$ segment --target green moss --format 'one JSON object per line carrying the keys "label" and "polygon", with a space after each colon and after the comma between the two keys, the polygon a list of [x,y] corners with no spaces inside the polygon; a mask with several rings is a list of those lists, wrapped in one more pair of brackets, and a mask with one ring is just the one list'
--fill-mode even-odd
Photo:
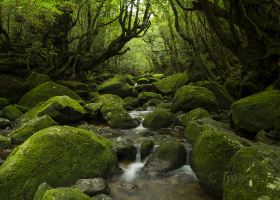
{"label": "green moss", "polygon": [[203,87],[193,86],[184,86],[177,90],[177,91],[173,100],[172,106],[172,110],[176,112],[181,110],[187,112],[200,107],[205,109],[209,111],[213,111],[217,110],[218,106],[217,100],[215,96],[212,92],[207,89]]}
{"label": "green moss", "polygon": [[0,135],[0,151],[7,149],[11,146],[11,142],[10,138]]}
{"label": "green moss", "polygon": [[13,121],[21,117],[24,114],[14,105],[10,105],[3,108],[3,115],[2,113],[3,117],[4,117],[12,121]]}
{"label": "green moss", "polygon": [[187,125],[190,121],[194,121],[200,119],[208,117],[210,117],[210,113],[206,110],[202,108],[197,108],[193,110],[182,116],[182,118],[180,120],[183,126],[187,126]]}
{"label": "green moss", "polygon": [[42,200],[91,200],[91,198],[79,190],[78,189],[70,188],[54,188],[56,189],[51,189],[46,192],[43,197]]}
{"label": "green moss", "polygon": [[100,115],[101,115],[100,111],[101,111],[102,104],[100,103],[91,103],[84,106],[84,107],[87,112],[87,115],[89,119],[94,120],[99,120]]}
{"label": "green moss", "polygon": [[154,129],[165,128],[171,125],[174,121],[174,115],[166,109],[155,109],[154,111],[146,116],[143,122],[143,126],[147,128]]}
{"label": "green moss", "polygon": [[67,96],[57,96],[51,98],[45,102],[42,103],[33,108],[26,113],[20,118],[20,122],[23,124],[28,122],[31,120],[44,115],[48,115],[53,118],[53,119],[59,123],[63,124],[67,123],[76,122],[82,119],[83,115],[87,114],[86,113],[86,112],[82,106],[75,100],[74,100]]}
{"label": "green moss", "polygon": [[152,151],[154,146],[154,142],[151,140],[146,140],[142,142],[140,147],[140,151],[141,157],[142,160],[149,156],[149,155]]}
{"label": "green moss", "polygon": [[132,97],[126,97],[124,100],[124,107],[128,110],[132,110],[138,107],[139,107],[139,103],[137,99]]}
{"label": "green moss", "polygon": [[3,118],[0,118],[0,129],[4,129],[12,125],[11,121],[7,119]]}
{"label": "green moss", "polygon": [[184,85],[186,85],[187,84],[189,80],[188,77],[188,73],[184,72],[186,73],[181,73],[175,74],[173,75],[158,81],[152,84],[161,92],[161,93],[166,94],[174,93],[175,91]]}
{"label": "green moss", "polygon": [[0,167],[0,192],[1,200],[23,200],[25,198],[29,199],[33,198],[38,187],[41,183],[46,182],[55,187],[67,186],[75,183],[75,181],[81,178],[106,177],[114,170],[117,164],[117,160],[115,155],[109,142],[104,138],[86,130],[65,126],[54,126],[40,131],[36,133],[16,149],[12,153],[4,163]]}
{"label": "green moss", "polygon": [[224,87],[213,81],[198,81],[200,82],[196,82],[194,85],[207,88],[209,90],[216,96],[218,104],[220,109],[229,109],[231,105],[234,101],[234,99],[227,91]]}
{"label": "green moss", "polygon": [[150,83],[149,79],[143,77],[139,79],[138,79],[137,83],[140,84],[149,84]]}
{"label": "green moss", "polygon": [[43,129],[53,126],[58,125],[50,116],[46,115],[44,115],[44,116],[36,118],[18,128],[14,131],[9,134],[9,136],[14,144],[18,144],[22,143],[35,133]]}
{"label": "green moss", "polygon": [[127,78],[123,76],[116,76],[106,81],[99,86],[99,93],[102,94],[110,94],[117,95],[123,98],[130,96],[134,96],[136,95],[134,87],[129,84]]}
{"label": "green moss", "polygon": [[252,132],[257,132],[263,129],[270,129],[274,128],[275,129],[280,130],[280,125],[279,121],[280,117],[280,90],[269,90],[241,99],[234,103],[231,107],[231,111],[233,120],[235,127],[246,130]]}
{"label": "green moss", "polygon": [[53,188],[46,183],[42,183],[38,188],[37,192],[35,193],[34,200],[42,200],[44,195],[48,190],[52,189]]}
{"label": "green moss", "polygon": [[70,90],[79,91],[89,91],[89,88],[87,84],[81,82],[73,81],[58,81],[58,83],[66,87],[72,89]]}
{"label": "green moss", "polygon": [[229,170],[224,179],[224,200],[232,200],[263,199],[276,200],[280,199],[280,156],[280,148],[266,145],[255,145],[255,146],[244,148],[237,152],[230,162],[229,166]]}
{"label": "green moss", "polygon": [[164,99],[162,95],[152,92],[143,92],[139,94],[138,98],[137,98],[139,103],[142,105],[148,102],[153,99],[163,100]]}
{"label": "green moss", "polygon": [[191,165],[195,172],[200,182],[204,187],[215,195],[215,196],[222,197],[223,193],[223,178],[228,166],[230,160],[236,152],[248,144],[240,138],[236,136],[232,133],[223,129],[215,127],[211,125],[207,125],[200,128],[200,136],[196,140],[193,147],[193,154],[191,162]]}
{"label": "green moss", "polygon": [[56,96],[68,96],[73,99],[78,100],[82,100],[80,96],[76,93],[68,88],[60,85],[53,82],[46,82],[34,88],[23,96],[20,100],[19,103],[19,105],[25,106],[29,108],[31,108],[42,102],[46,101],[50,98]]}
{"label": "green moss", "polygon": [[24,84],[27,89],[31,89],[37,86],[46,82],[47,82],[51,81],[49,76],[44,74],[41,74],[34,72],[30,74],[24,83]]}
{"label": "green moss", "polygon": [[9,100],[5,98],[0,98],[0,109],[1,109],[5,106],[9,105]]}

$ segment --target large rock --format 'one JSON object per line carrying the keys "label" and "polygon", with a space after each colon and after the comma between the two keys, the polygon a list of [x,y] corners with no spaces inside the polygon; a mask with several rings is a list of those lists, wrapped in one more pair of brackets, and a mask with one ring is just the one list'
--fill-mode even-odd
{"label": "large rock", "polygon": [[149,158],[146,163],[145,166],[144,170],[145,170],[161,174],[164,174],[168,172],[176,169],[182,166],[186,163],[186,153],[184,145],[177,143],[166,142],[166,143],[161,144],[156,150]]}
{"label": "large rock", "polygon": [[45,192],[45,193],[42,199],[39,200],[92,200],[91,198],[79,190],[78,189],[68,188],[54,188],[56,189],[51,189]]}
{"label": "large rock", "polygon": [[13,121],[21,117],[24,114],[14,105],[7,105],[9,106],[5,106],[3,109],[2,117],[3,115],[3,117],[8,119],[12,121]]}
{"label": "large rock", "polygon": [[176,112],[179,111],[183,111],[188,112],[192,110],[200,107],[205,109],[209,111],[213,111],[217,110],[218,106],[217,100],[214,94],[206,88],[197,86],[184,86],[177,90],[177,91],[173,100],[172,106],[172,110]]}
{"label": "large rock", "polygon": [[44,115],[44,116],[36,118],[23,125],[12,132],[8,135],[12,140],[13,144],[20,144],[22,143],[35,133],[41,130],[49,127],[58,125],[50,116],[46,115]]}
{"label": "large rock", "polygon": [[30,90],[31,89],[46,82],[47,82],[51,81],[49,76],[44,74],[41,74],[34,72],[32,73],[31,73],[25,81],[24,84],[25,87]]}
{"label": "large rock", "polygon": [[45,181],[54,187],[59,187],[74,184],[80,178],[107,177],[115,168],[117,164],[116,156],[109,142],[104,138],[86,130],[65,126],[55,126],[39,131],[32,136],[24,143],[14,150],[5,162],[0,167],[0,190],[1,200],[20,200],[33,198],[38,186]]}
{"label": "large rock", "polygon": [[147,128],[154,129],[166,128],[170,126],[174,121],[174,116],[171,112],[166,109],[155,109],[154,111],[146,116],[143,122],[143,126]]}
{"label": "large rock", "polygon": [[208,117],[210,117],[210,113],[206,110],[202,108],[197,108],[185,114],[179,119],[180,121],[183,126],[187,126],[187,124],[191,121],[193,121]]}
{"label": "large rock", "polygon": [[182,73],[175,74],[173,75],[158,81],[152,84],[162,93],[165,94],[171,94],[175,92],[178,89],[183,86],[187,84],[189,80],[188,77],[188,73],[186,72]]}
{"label": "large rock", "polygon": [[152,99],[164,100],[162,99],[164,99],[162,95],[152,92],[143,92],[139,94],[138,98],[137,98],[139,103],[142,105],[148,102]]}
{"label": "large rock", "polygon": [[65,124],[73,122],[76,122],[82,119],[82,118],[86,113],[86,112],[82,106],[75,100],[74,100],[67,96],[57,96],[51,98],[45,102],[42,103],[33,108],[26,113],[19,119],[21,125],[22,124],[29,122],[29,121],[41,116],[48,115],[60,124]]}
{"label": "large rock", "polygon": [[25,91],[25,88],[22,80],[15,76],[6,74],[0,74],[0,97],[8,99],[11,103],[13,103],[17,102]]}
{"label": "large rock", "polygon": [[34,88],[28,92],[20,99],[19,104],[20,105],[25,106],[29,108],[31,108],[42,102],[46,101],[50,98],[56,96],[68,96],[73,99],[77,100],[81,100],[81,98],[78,94],[66,87],[60,85],[53,82],[46,82]]}
{"label": "large rock", "polygon": [[230,159],[234,156],[237,151],[246,146],[250,143],[236,136],[231,132],[221,128],[215,127],[209,124],[207,124],[196,128],[193,132],[196,131],[196,135],[193,139],[193,148],[191,160],[191,164],[192,168],[195,172],[201,184],[209,191],[216,196],[221,198],[223,194],[223,178],[228,166]]}
{"label": "large rock", "polygon": [[138,123],[133,119],[132,118],[124,107],[124,103],[122,99],[115,95],[106,94],[108,95],[102,95],[98,97],[97,103],[101,103],[102,105],[101,109],[101,113],[106,122],[113,128],[122,129],[126,129],[133,128],[138,126]]}
{"label": "large rock", "polygon": [[219,106],[219,109],[229,109],[232,104],[234,101],[234,99],[228,92],[224,87],[217,83],[213,81],[198,81],[200,82],[196,82],[194,85],[207,88],[209,90],[215,95]]}
{"label": "large rock", "polygon": [[135,161],[137,152],[137,150],[133,142],[133,141],[127,139],[125,140],[114,140],[112,145],[114,150],[116,153],[118,157],[118,160],[126,160]]}
{"label": "large rock", "polygon": [[265,130],[269,129],[273,129],[280,130],[280,122],[279,124],[280,116],[280,90],[268,90],[242,99],[241,99],[233,104],[231,107],[231,111],[234,125],[237,128],[256,133],[257,132],[263,129]]}
{"label": "large rock", "polygon": [[99,194],[108,194],[110,193],[110,189],[106,181],[107,180],[105,180],[101,178],[96,178],[92,179],[81,179],[77,180],[76,184],[73,186],[71,187],[78,189],[84,193],[92,197],[93,196]]}
{"label": "large rock", "polygon": [[229,164],[228,172],[224,179],[224,200],[249,200],[253,199],[264,200],[276,200],[280,199],[280,155],[280,148],[271,146],[261,145],[257,145],[239,150],[231,160]]}
{"label": "large rock", "polygon": [[102,94],[112,94],[117,95],[123,98],[130,96],[131,96],[135,97],[137,94],[137,92],[134,87],[130,85],[126,77],[117,75],[117,76],[114,77],[106,81],[100,85],[99,89],[99,93]]}

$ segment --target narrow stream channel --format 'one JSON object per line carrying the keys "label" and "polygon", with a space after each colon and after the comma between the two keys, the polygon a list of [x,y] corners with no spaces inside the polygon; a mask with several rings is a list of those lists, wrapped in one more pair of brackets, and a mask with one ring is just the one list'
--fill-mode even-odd
{"label": "narrow stream channel", "polygon": [[[137,149],[137,154],[135,162],[130,163],[124,162],[119,164],[123,172],[122,174],[113,178],[109,183],[111,190],[111,198],[118,200],[215,200],[208,193],[199,186],[198,180],[189,165],[188,158],[186,164],[180,168],[167,174],[166,176],[162,177],[156,176],[142,171],[147,160],[147,159],[141,161],[140,148],[140,142],[144,139],[149,139],[153,140],[155,144],[155,149],[162,141],[178,141],[183,143],[186,147],[187,155],[191,150],[191,145],[185,141],[183,137],[176,130],[170,129],[164,129],[153,131],[147,129],[143,127],[142,122],[137,128],[129,130],[122,130],[122,135],[117,138],[118,140],[129,139],[133,141]],[[134,118],[139,118],[143,121],[144,117],[154,109],[149,108],[145,111],[133,111],[129,114]],[[151,132],[150,136],[143,137],[144,132]]]}

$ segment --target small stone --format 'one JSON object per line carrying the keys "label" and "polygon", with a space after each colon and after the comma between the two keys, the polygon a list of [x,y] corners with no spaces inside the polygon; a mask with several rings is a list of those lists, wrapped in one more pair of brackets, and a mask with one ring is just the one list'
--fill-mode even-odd
{"label": "small stone", "polygon": [[93,196],[97,194],[109,194],[110,192],[110,191],[109,187],[107,183],[104,179],[100,178],[96,178],[94,179],[79,179],[73,187],[78,189],[86,194],[90,196]]}

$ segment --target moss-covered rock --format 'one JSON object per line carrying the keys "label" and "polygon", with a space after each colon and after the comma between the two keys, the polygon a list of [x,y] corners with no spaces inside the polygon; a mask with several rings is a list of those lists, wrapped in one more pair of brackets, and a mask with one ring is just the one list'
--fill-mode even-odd
{"label": "moss-covered rock", "polygon": [[9,100],[5,98],[0,98],[0,109],[1,109],[5,106],[9,105]]}
{"label": "moss-covered rock", "polygon": [[50,116],[46,115],[44,115],[44,116],[36,118],[23,125],[12,132],[8,135],[12,140],[13,144],[21,144],[35,133],[41,130],[49,127],[58,125]]}
{"label": "moss-covered rock", "polygon": [[179,119],[181,123],[183,126],[187,126],[187,125],[190,121],[194,121],[200,119],[208,117],[210,117],[210,113],[206,110],[202,108],[197,108],[185,114]]}
{"label": "moss-covered rock", "polygon": [[24,86],[23,81],[17,77],[12,75],[4,74],[0,74],[0,97],[8,99],[11,103],[16,103],[21,97],[24,93],[26,89]]}
{"label": "moss-covered rock", "polygon": [[79,190],[78,189],[70,188],[54,188],[56,189],[51,189],[47,191],[46,192],[41,200],[92,200],[91,198]]}
{"label": "moss-covered rock", "polygon": [[54,187],[59,187],[73,184],[80,178],[104,177],[108,176],[117,165],[117,160],[109,142],[104,138],[86,130],[65,126],[55,126],[39,131],[32,136],[24,143],[14,150],[5,162],[0,167],[0,194],[2,200],[20,200],[33,198],[38,186],[45,181]]}
{"label": "moss-covered rock", "polygon": [[116,153],[118,157],[118,160],[126,160],[135,161],[136,157],[137,150],[133,142],[134,141],[128,140],[130,139],[126,139],[124,140],[113,140],[112,144],[113,148]]}
{"label": "moss-covered rock", "polygon": [[73,99],[77,100],[81,100],[81,98],[78,94],[66,87],[60,85],[53,82],[46,82],[34,88],[28,92],[20,99],[19,104],[20,105],[25,106],[29,108],[31,108],[42,102],[46,101],[50,98],[56,96],[68,96]]}
{"label": "moss-covered rock", "polygon": [[219,109],[229,109],[232,104],[234,101],[234,99],[228,92],[224,87],[217,83],[213,81],[198,81],[200,82],[196,82],[194,85],[207,88],[209,90],[215,95],[219,106]]}
{"label": "moss-covered rock", "polygon": [[57,96],[51,98],[45,102],[42,103],[34,107],[26,113],[20,118],[20,122],[21,124],[29,122],[29,121],[41,116],[48,115],[60,124],[65,124],[73,122],[76,122],[82,119],[82,118],[86,113],[86,112],[82,106],[75,100],[67,96]]}
{"label": "moss-covered rock", "polygon": [[141,160],[143,160],[149,156],[150,154],[151,153],[152,153],[154,146],[154,142],[151,140],[145,140],[141,143],[140,150]]}
{"label": "moss-covered rock", "polygon": [[44,195],[48,190],[53,189],[52,187],[45,182],[41,184],[38,188],[37,192],[35,193],[34,200],[42,200]]}
{"label": "moss-covered rock", "polygon": [[72,90],[77,91],[88,91],[90,90],[88,85],[84,83],[75,81],[58,81],[59,84],[64,86]]}
{"label": "moss-covered rock", "polygon": [[256,145],[251,147],[243,148],[237,152],[231,160],[229,164],[228,172],[225,176],[224,181],[224,200],[249,200],[253,199],[262,200],[276,200],[280,199],[280,156],[280,148],[271,146],[263,145]]}
{"label": "moss-covered rock", "polygon": [[0,135],[0,151],[2,151],[9,148],[11,146],[11,142],[10,138]]}
{"label": "moss-covered rock", "polygon": [[182,166],[186,163],[186,153],[184,145],[177,143],[166,142],[166,143],[161,144],[156,150],[149,158],[146,163],[145,166],[144,170],[151,171],[162,174],[162,173],[166,173],[170,171],[174,170]]}
{"label": "moss-covered rock", "polygon": [[235,134],[224,129],[218,128],[208,124],[200,127],[199,135],[196,139],[193,148],[191,163],[192,168],[195,172],[201,184],[209,191],[216,196],[222,197],[223,193],[223,178],[228,166],[230,160],[235,154],[239,150],[249,144],[244,140],[234,135]]}
{"label": "moss-covered rock", "polygon": [[114,77],[106,81],[99,86],[99,93],[102,94],[112,94],[117,95],[123,98],[130,96],[135,97],[136,94],[137,96],[137,92],[134,87],[129,84],[126,77],[117,75],[117,76]]}
{"label": "moss-covered rock", "polygon": [[150,80],[144,77],[140,78],[139,78],[137,82],[137,84],[141,84],[139,85],[145,84],[149,84],[150,82]]}
{"label": "moss-covered rock", "polygon": [[51,81],[50,77],[48,75],[36,73],[37,72],[32,72],[34,73],[31,73],[25,81],[24,84],[25,87],[30,90],[31,89],[46,82],[47,82]]}
{"label": "moss-covered rock", "polygon": [[130,110],[132,110],[138,107],[139,107],[139,103],[137,99],[132,97],[127,97],[125,98],[124,99],[124,105],[125,109]]}
{"label": "moss-covered rock", "polygon": [[93,196],[99,194],[108,194],[110,193],[110,189],[107,182],[102,178],[95,178],[93,179],[81,179],[77,180],[77,182],[71,187],[78,189],[84,193],[92,197]]}
{"label": "moss-covered rock", "polygon": [[255,139],[256,139],[257,143],[258,142],[264,143],[270,145],[280,146],[280,134],[275,131],[270,131],[268,132],[264,130],[262,130],[258,132]]}
{"label": "moss-covered rock", "polygon": [[146,116],[143,122],[143,126],[147,128],[154,129],[166,128],[167,127],[171,125],[174,121],[174,116],[171,112],[166,109],[155,109],[154,111]]}
{"label": "moss-covered rock", "polygon": [[139,103],[142,105],[148,102],[153,99],[157,99],[162,101],[164,99],[162,95],[160,94],[159,94],[152,92],[141,92],[138,97],[138,99],[137,97]]}
{"label": "moss-covered rock", "polygon": [[137,127],[138,123],[133,119],[132,118],[124,107],[124,101],[119,97],[115,95],[112,95],[109,94],[105,95],[101,95],[97,98],[97,102],[102,104],[101,111],[101,113],[106,122],[113,128],[123,129],[127,129]]}
{"label": "moss-covered rock", "polygon": [[177,91],[173,100],[172,106],[172,110],[176,112],[179,111],[183,111],[188,112],[192,110],[200,107],[205,109],[209,111],[213,111],[217,110],[218,106],[217,100],[214,94],[206,88],[197,86],[184,86],[177,90]]}
{"label": "moss-covered rock", "polygon": [[182,73],[175,74],[173,75],[158,81],[152,84],[162,93],[165,94],[171,94],[175,92],[178,89],[183,86],[187,84],[189,80],[188,77],[188,73],[186,72]]}
{"label": "moss-covered rock", "polygon": [[4,129],[11,126],[12,124],[10,120],[4,118],[0,118],[0,129]]}
{"label": "moss-covered rock", "polygon": [[97,121],[100,120],[101,114],[101,110],[102,104],[100,103],[90,103],[84,106],[84,107],[87,112],[87,115],[88,119]]}
{"label": "moss-covered rock", "polygon": [[6,118],[10,120],[13,121],[21,117],[24,114],[14,105],[8,105],[10,106],[6,106],[2,109],[3,111],[2,115],[5,119]]}
{"label": "moss-covered rock", "polygon": [[279,124],[280,116],[280,90],[268,90],[263,92],[241,99],[233,104],[231,107],[231,111],[234,124],[236,128],[243,129],[250,132],[257,132],[263,129],[265,130],[269,129],[273,129],[280,130],[280,122]]}

